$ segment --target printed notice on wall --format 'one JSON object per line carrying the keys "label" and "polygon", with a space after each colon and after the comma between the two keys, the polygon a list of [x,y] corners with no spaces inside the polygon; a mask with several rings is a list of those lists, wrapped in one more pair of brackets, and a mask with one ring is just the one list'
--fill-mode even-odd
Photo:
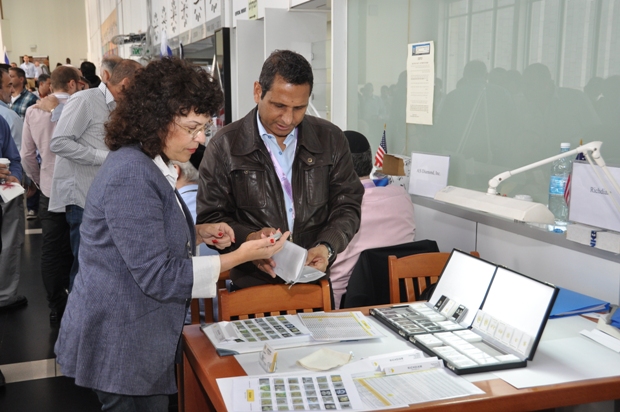
{"label": "printed notice on wall", "polygon": [[433,125],[433,109],[434,87],[435,72],[434,61],[434,44],[432,40],[427,42],[410,44],[408,46],[407,71],[407,95],[406,118],[407,123],[429,125]]}

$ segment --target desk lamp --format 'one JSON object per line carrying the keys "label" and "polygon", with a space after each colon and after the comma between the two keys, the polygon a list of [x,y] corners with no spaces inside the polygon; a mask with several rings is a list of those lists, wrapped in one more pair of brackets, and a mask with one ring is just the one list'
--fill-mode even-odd
{"label": "desk lamp", "polygon": [[[611,197],[616,207],[620,212],[620,205],[616,197],[620,192],[620,187],[609,171],[600,153],[601,141],[594,141],[578,147],[574,149],[513,170],[501,173],[489,180],[489,186],[486,194],[481,192],[452,186],[448,186],[436,193],[435,199],[447,203],[487,213],[519,222],[547,224],[551,225],[555,224],[554,214],[543,204],[511,198],[499,195],[497,191],[497,186],[511,176],[550,163],[561,158],[574,156],[578,153],[583,153],[590,164],[594,167],[594,161],[603,171],[608,180],[602,177],[598,169],[594,168],[595,173]],[[608,188],[608,181],[614,187],[613,191]]]}

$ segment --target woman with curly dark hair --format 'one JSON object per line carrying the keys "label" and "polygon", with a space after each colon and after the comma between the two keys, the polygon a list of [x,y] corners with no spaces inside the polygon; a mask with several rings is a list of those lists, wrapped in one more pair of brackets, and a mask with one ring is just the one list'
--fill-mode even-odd
{"label": "woman with curly dark hair", "polygon": [[179,59],[165,59],[153,62],[137,73],[107,124],[105,142],[111,150],[88,192],[81,231],[80,266],[63,318],[55,350],[64,374],[75,378],[76,384],[94,389],[105,411],[168,411],[168,395],[176,392],[174,365],[189,298],[214,297],[219,273],[246,261],[268,258],[281,249],[288,233],[278,241],[268,238],[244,243],[237,251],[219,256],[193,256],[197,231],[199,240],[222,249],[235,241],[233,230],[225,223],[194,226],[191,214],[175,189],[176,173],[169,161],[186,162],[205,139],[204,132],[223,100],[220,88],[204,70]]}

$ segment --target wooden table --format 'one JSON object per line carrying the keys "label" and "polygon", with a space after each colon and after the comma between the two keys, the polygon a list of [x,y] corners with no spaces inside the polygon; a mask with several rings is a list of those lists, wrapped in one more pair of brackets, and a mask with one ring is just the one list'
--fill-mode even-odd
{"label": "wooden table", "polygon": [[[586,380],[569,383],[522,389],[517,389],[500,379],[493,379],[474,382],[485,394],[446,400],[415,404],[405,409],[396,409],[396,411],[411,410],[469,412],[500,411],[504,412],[515,411],[532,411],[552,409],[558,407],[610,400],[620,398],[620,376],[610,378]],[[183,334],[183,362],[180,368],[179,397],[180,410],[188,412],[213,410],[227,411],[215,379],[225,377],[246,376],[245,372],[233,356],[219,357],[210,341],[200,329],[199,325],[185,326]]]}

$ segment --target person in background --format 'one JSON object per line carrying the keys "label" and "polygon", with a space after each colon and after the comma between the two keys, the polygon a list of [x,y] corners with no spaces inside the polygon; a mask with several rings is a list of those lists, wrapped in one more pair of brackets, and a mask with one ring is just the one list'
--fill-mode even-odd
{"label": "person in background", "polygon": [[[3,84],[1,100],[5,103],[9,104],[10,110],[5,107],[0,108],[0,112],[9,124],[18,150],[21,150],[21,145],[23,125],[23,119],[26,109],[37,101],[37,97],[28,91],[24,89],[24,83],[23,70],[20,68],[9,68],[8,76],[4,73],[1,74]],[[27,188],[27,220],[36,219],[38,212],[39,190],[26,174],[24,174],[24,187]],[[10,82],[11,86],[9,89],[5,86]]]}
{"label": "person in background", "polygon": [[[192,215],[193,221],[196,222],[196,200],[198,188],[199,174],[197,169],[203,156],[205,148],[201,143],[195,153],[191,156],[190,161],[186,162],[170,161],[178,175],[176,183],[176,187]],[[201,243],[198,248],[197,256],[202,256],[219,255],[218,250],[210,248],[205,244]],[[189,307],[185,322],[187,324],[191,324],[191,310]],[[200,312],[204,315],[204,299],[199,299]],[[216,299],[212,300],[214,312],[217,311],[217,304]]]}
{"label": "person in background", "polygon": [[123,59],[118,56],[110,55],[102,59],[101,66],[101,81],[106,84],[109,80],[114,67]]}
{"label": "person in background", "polygon": [[[6,381],[4,376],[1,370],[0,371],[0,387],[2,387],[6,385]],[[0,206],[0,234],[2,230],[2,209]],[[2,240],[0,235],[0,257],[2,254]]]}
{"label": "person in background", "polygon": [[373,166],[373,157],[369,143],[365,136],[355,131],[345,131],[344,133],[349,143],[355,170],[365,189],[362,205],[362,210],[360,228],[344,251],[339,254],[330,270],[336,309],[340,308],[341,299],[346,290],[349,279],[359,256],[364,250],[397,245],[414,241],[415,236],[414,207],[410,196],[402,186],[390,185],[382,187],[376,186],[369,176]]}
{"label": "person in background", "polygon": [[[22,161],[24,168],[41,190],[39,202],[39,214],[42,230],[41,259],[41,274],[47,294],[48,305],[50,310],[50,324],[55,325],[59,323],[66,305],[71,270],[73,259],[69,236],[70,232],[65,213],[49,211],[49,203],[56,156],[50,149],[50,144],[56,123],[51,120],[52,114],[35,106],[31,106],[26,112],[21,153]],[[69,97],[77,91],[80,76],[76,68],[61,66],[54,71],[50,79],[55,96],[59,101],[64,103]],[[40,170],[38,159],[40,153],[41,163]]]}
{"label": "person in background", "polygon": [[24,71],[20,68],[9,68],[9,74],[11,78],[13,89],[11,103],[11,107],[22,119],[25,115],[27,108],[35,104],[38,99],[39,98],[25,88],[25,80],[26,80]]}
{"label": "person in background", "polygon": [[187,162],[205,137],[205,129],[223,102],[223,96],[218,84],[205,70],[186,61],[174,58],[164,58],[150,63],[135,76],[106,125],[106,144],[111,151],[93,182],[87,197],[82,228],[79,272],[69,298],[55,347],[58,362],[64,375],[75,378],[76,385],[93,388],[105,411],[148,412],[168,412],[169,395],[177,392],[175,373],[175,358],[179,353],[188,298],[214,297],[219,273],[245,261],[269,258],[283,247],[288,232],[278,241],[269,237],[244,243],[234,252],[219,256],[192,256],[197,241],[224,248],[234,242],[236,235],[226,223],[215,223],[195,226],[189,211],[175,189],[176,173],[169,161]]}
{"label": "person in background", "polygon": [[30,57],[28,55],[23,56],[24,63],[20,64],[20,68],[24,71],[27,82],[27,86],[30,91],[36,88],[36,83],[37,73],[36,66],[30,61]]}
{"label": "person in background", "polygon": [[[243,118],[223,128],[210,140],[200,167],[200,180],[197,199],[198,219],[199,223],[224,221],[232,226],[241,241],[259,239],[278,230],[291,230],[293,242],[308,250],[306,265],[325,272],[338,253],[343,251],[358,229],[363,188],[354,171],[347,142],[341,130],[330,122],[306,114],[313,85],[313,71],[307,60],[299,54],[288,50],[276,50],[268,57],[263,66],[259,79],[254,85],[254,99],[258,106]],[[258,260],[250,264],[233,269],[229,275],[235,287],[242,288],[268,283],[282,283],[273,270],[274,260]]]}
{"label": "person in background", "polygon": [[9,75],[8,69],[4,67],[0,67],[0,114],[7,122],[10,128],[12,137],[18,150],[20,150],[21,146],[23,126],[23,119],[14,111],[10,108],[12,88],[12,81]]}
{"label": "person in background", "polygon": [[83,77],[88,80],[91,88],[96,87],[101,83],[101,79],[96,74],[96,67],[93,63],[88,61],[81,62],[80,69]]}
{"label": "person in background", "polygon": [[[194,222],[196,222],[196,199],[198,190],[199,174],[197,169],[203,156],[205,149],[203,145],[200,145],[189,161],[184,163],[176,161],[171,162],[177,173],[176,188],[190,211],[192,215]],[[219,254],[216,250],[209,248],[204,244],[199,245],[199,256],[215,255]]]}
{"label": "person in background", "polygon": [[[0,205],[2,209],[3,223],[0,235],[2,246],[0,257],[0,312],[14,309],[25,305],[29,302],[26,297],[17,294],[20,277],[21,261],[21,253],[24,240],[25,228],[24,218],[23,195],[19,195],[7,203],[0,201]],[[10,129],[4,118],[0,117],[0,158],[8,158],[10,162],[9,169],[4,165],[0,165],[0,181],[19,185],[22,178],[22,167],[19,152],[11,136]]]}
{"label": "person in background", "polygon": [[87,193],[94,178],[109,151],[104,142],[104,125],[109,119],[110,114],[116,106],[117,101],[122,100],[124,92],[129,85],[135,74],[141,67],[139,63],[127,59],[116,65],[108,84],[101,83],[99,87],[74,94],[67,101],[54,132],[50,145],[51,151],[57,155],[49,205],[49,210],[53,212],[66,212],[66,218],[71,228],[70,237],[74,258],[71,273],[71,286],[78,269],[78,259],[80,240],[80,228]]}
{"label": "person in background", "polygon": [[39,98],[41,99],[47,97],[50,93],[51,80],[51,76],[47,74],[41,74],[38,79],[38,85],[37,89],[33,94]]}

